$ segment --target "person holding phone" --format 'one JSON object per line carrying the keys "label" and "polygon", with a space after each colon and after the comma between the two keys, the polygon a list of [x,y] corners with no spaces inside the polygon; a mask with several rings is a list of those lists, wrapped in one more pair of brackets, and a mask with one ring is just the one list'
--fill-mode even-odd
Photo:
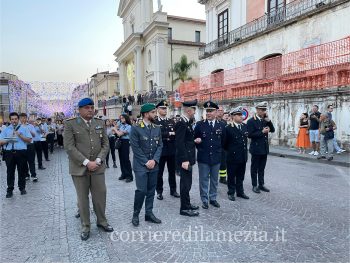
{"label": "person holding phone", "polygon": [[265,187],[264,172],[267,160],[267,156],[269,153],[269,149],[268,134],[276,131],[271,121],[268,116],[267,112],[268,102],[262,102],[255,105],[256,113],[253,117],[248,120],[247,124],[248,136],[251,140],[249,151],[251,154],[251,176],[253,188],[253,192],[258,193],[261,191],[270,192],[270,190]]}
{"label": "person holding phone", "polygon": [[180,210],[180,215],[189,216],[197,216],[200,214],[196,211],[193,210],[199,210],[199,207],[191,204],[189,192],[190,192],[192,184],[192,166],[196,163],[195,154],[195,142],[193,126],[192,126],[196,109],[197,100],[191,101],[183,102],[183,114],[180,119],[176,124],[175,129],[176,160],[180,168],[180,199],[181,203]]}

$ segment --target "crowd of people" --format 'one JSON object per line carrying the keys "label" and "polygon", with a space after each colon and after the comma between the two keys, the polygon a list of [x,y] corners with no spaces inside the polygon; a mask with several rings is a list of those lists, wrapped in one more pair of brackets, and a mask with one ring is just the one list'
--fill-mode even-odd
{"label": "crowd of people", "polygon": [[[36,163],[39,170],[44,170],[43,157],[49,162],[49,153],[53,154],[55,148],[65,148],[69,158],[69,170],[77,193],[78,213],[82,223],[81,240],[87,240],[90,235],[90,219],[89,196],[90,191],[97,220],[97,226],[108,232],[114,231],[105,217],[106,199],[105,168],[117,168],[116,152],[118,152],[121,173],[118,179],[129,183],[135,180],[134,208],[131,222],[135,227],[139,226],[139,215],[145,202],[145,221],[159,224],[162,221],[153,214],[154,196],[159,200],[164,200],[163,173],[167,164],[169,191],[170,196],[180,199],[180,215],[192,217],[199,215],[199,206],[193,204],[190,197],[193,167],[198,164],[201,207],[208,210],[210,206],[221,208],[217,198],[219,181],[227,186],[228,199],[234,202],[235,198],[250,199],[243,187],[249,150],[251,157],[250,173],[253,193],[270,192],[265,183],[265,168],[269,151],[269,134],[276,131],[267,111],[268,103],[262,102],[255,105],[256,112],[245,124],[243,120],[244,109],[239,106],[225,112],[222,107],[211,101],[207,101],[203,105],[206,118],[196,122],[194,117],[198,101],[187,101],[182,103],[182,114],[169,118],[167,100],[161,100],[157,105],[149,103],[142,104],[139,119],[132,119],[128,113],[122,113],[118,119],[105,120],[95,117],[94,102],[89,98],[84,98],[78,104],[79,116],[64,120],[56,120],[41,118],[29,121],[26,113],[10,113],[10,124],[1,125],[0,144],[3,149],[3,155],[7,168],[7,198],[13,197],[16,167],[18,171],[18,185],[21,195],[26,194],[26,181],[32,178],[33,182],[38,182]],[[327,113],[321,114],[318,110],[318,106],[314,105],[311,114],[303,113],[300,118],[299,131],[296,144],[302,154],[312,146],[311,154],[321,158],[333,159],[333,148],[339,153],[345,151],[338,146],[334,133],[336,126],[332,116],[333,106],[329,104]],[[176,174],[180,176],[180,187],[176,182]],[[130,147],[133,153],[132,165],[130,158]]]}
{"label": "crowd of people", "polygon": [[324,158],[330,161],[333,160],[333,154],[334,150],[338,155],[346,151],[338,145],[336,137],[334,132],[337,128],[337,127],[333,119],[333,115],[332,114],[334,107],[333,105],[327,105],[327,112],[320,114],[318,105],[313,105],[311,114],[306,113],[302,113],[300,117],[299,130],[296,143],[296,147],[298,147],[300,154],[305,154],[307,149],[312,148],[312,150],[309,154],[317,157],[318,160]]}

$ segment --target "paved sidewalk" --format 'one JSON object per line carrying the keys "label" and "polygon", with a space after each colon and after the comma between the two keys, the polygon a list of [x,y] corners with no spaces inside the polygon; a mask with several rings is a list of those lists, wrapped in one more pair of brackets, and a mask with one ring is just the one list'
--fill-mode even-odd
{"label": "paved sidewalk", "polygon": [[298,159],[306,161],[308,161],[316,163],[322,163],[331,165],[335,165],[345,167],[350,167],[350,155],[348,152],[344,152],[340,154],[334,153],[334,158],[331,162],[325,159],[318,160],[316,156],[311,155],[307,154],[312,151],[311,150],[307,150],[305,154],[299,154],[297,148],[292,148],[284,146],[270,146],[270,154],[274,156],[289,158],[294,159]]}
{"label": "paved sidewalk", "polygon": [[[348,168],[321,164],[316,167],[305,161],[268,156],[265,181],[271,192],[258,194],[252,193],[248,162],[244,185],[246,194],[250,196],[250,200],[237,199],[234,203],[227,198],[227,186],[219,184],[217,201],[222,205],[219,209],[210,206],[209,210],[199,209],[200,216],[196,218],[188,218],[179,215],[180,200],[170,196],[166,175],[164,179],[164,201],[155,200],[154,213],[162,220],[162,224],[156,225],[144,221],[144,210],[140,216],[140,226],[136,229],[131,223],[135,182],[129,184],[118,180],[120,169],[108,168],[106,173],[107,195],[107,218],[115,230],[113,237],[97,228],[95,216],[91,210],[91,238],[85,242],[80,240],[80,220],[74,217],[76,210],[76,195],[72,181],[68,173],[68,163],[66,153],[62,150],[51,155],[51,162],[43,162],[47,169],[38,173],[39,183],[28,182],[27,187],[28,195],[21,196],[17,188],[14,192],[14,198],[5,199],[6,185],[6,166],[0,166],[0,198],[1,202],[0,255],[0,262],[166,262],[349,262],[349,212],[350,214]],[[194,166],[193,185],[191,191],[191,202],[200,206],[197,166]],[[187,236],[190,228],[192,240],[165,239],[165,234],[169,232]],[[238,240],[223,239],[217,240],[217,235],[221,233],[238,234]],[[136,232],[136,241],[126,238]],[[156,233],[161,233],[164,237],[156,241]],[[140,233],[144,233],[144,240],[140,239]],[[282,228],[285,234],[282,242]],[[195,241],[196,232],[199,240]]]}

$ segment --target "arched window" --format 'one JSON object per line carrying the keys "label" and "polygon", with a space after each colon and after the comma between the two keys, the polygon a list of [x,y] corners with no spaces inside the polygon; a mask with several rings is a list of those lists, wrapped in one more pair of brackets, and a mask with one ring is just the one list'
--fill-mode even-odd
{"label": "arched window", "polygon": [[267,78],[267,79],[276,77],[281,75],[282,67],[282,54],[278,53],[274,53],[266,56],[265,56],[259,60],[258,69],[258,77],[261,78]]}
{"label": "arched window", "polygon": [[148,53],[148,60],[149,66],[151,64],[152,60],[151,50],[149,50]]}
{"label": "arched window", "polygon": [[211,72],[211,88],[222,87],[224,84],[224,70],[222,69],[218,69]]}

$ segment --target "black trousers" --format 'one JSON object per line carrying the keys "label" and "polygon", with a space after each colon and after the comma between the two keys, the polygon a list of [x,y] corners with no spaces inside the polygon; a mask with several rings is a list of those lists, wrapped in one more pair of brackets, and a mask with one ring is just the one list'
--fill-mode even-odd
{"label": "black trousers", "polygon": [[129,156],[130,152],[130,144],[129,139],[121,139],[121,146],[118,150],[120,163],[121,171],[121,177],[125,178],[126,179],[128,178],[133,179],[132,169],[130,160]]}
{"label": "black trousers", "polygon": [[27,154],[26,150],[19,150],[14,152],[10,151],[5,151],[5,160],[7,168],[7,192],[11,192],[14,190],[15,176],[16,167],[17,167],[18,175],[18,186],[19,190],[23,190],[25,189],[26,181],[25,181],[27,165]]}
{"label": "black trousers", "polygon": [[63,135],[61,135],[57,134],[57,141],[59,146],[63,146]]}
{"label": "black trousers", "polygon": [[176,190],[176,185],[175,166],[175,155],[171,155],[167,156],[161,156],[159,163],[159,169],[157,179],[157,185],[156,190],[158,194],[162,194],[163,192],[163,176],[165,165],[166,164],[167,164],[168,172],[168,179],[170,190],[170,194],[172,194],[177,191]]}
{"label": "black trousers", "polygon": [[55,134],[51,133],[53,134],[48,134],[47,137],[48,151],[49,149],[50,153],[53,153],[54,147],[54,142]]}
{"label": "black trousers", "polygon": [[227,155],[225,150],[222,150],[221,157],[220,170],[226,170],[227,168],[226,159],[226,155]]}
{"label": "black trousers", "polygon": [[260,187],[264,185],[264,172],[267,160],[267,155],[256,155],[252,154],[251,163],[251,175],[252,185],[256,187],[258,182]]}
{"label": "black trousers", "polygon": [[49,159],[48,156],[48,142],[46,141],[41,141],[42,149],[42,150],[44,154],[45,159],[47,160]]}
{"label": "black trousers", "polygon": [[246,167],[246,162],[238,163],[227,162],[227,179],[228,191],[228,195],[234,195],[235,193],[239,194],[243,194],[244,192],[243,183],[245,175]]}
{"label": "black trousers", "polygon": [[42,167],[42,142],[40,141],[35,141],[34,144],[35,149],[37,157],[38,164],[39,168]]}
{"label": "black trousers", "polygon": [[29,170],[30,172],[31,177],[36,177],[35,160],[35,148],[34,143],[29,143],[31,144],[27,144],[27,152],[26,150],[27,156],[26,174],[26,176],[30,177],[29,176]]}
{"label": "black trousers", "polygon": [[190,171],[186,170],[181,167],[180,170],[180,195],[181,203],[180,210],[189,210],[191,205],[190,200],[190,192],[192,184],[192,170]]}
{"label": "black trousers", "polygon": [[108,166],[109,162],[109,156],[111,152],[112,159],[114,164],[116,162],[115,151],[114,144],[115,146],[115,137],[113,136],[114,137],[109,137],[109,140],[110,150],[107,155],[106,158],[106,163]]}

